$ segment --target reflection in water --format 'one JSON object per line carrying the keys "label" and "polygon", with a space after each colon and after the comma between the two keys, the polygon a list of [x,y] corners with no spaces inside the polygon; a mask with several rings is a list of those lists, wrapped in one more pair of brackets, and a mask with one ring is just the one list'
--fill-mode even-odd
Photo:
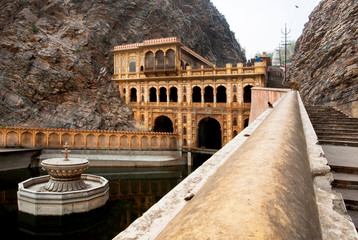
{"label": "reflection in water", "polygon": [[180,166],[178,167],[154,168],[89,168],[85,173],[93,174],[105,177],[109,180],[110,188],[110,199],[104,207],[86,213],[52,217],[35,216],[17,211],[17,200],[16,195],[18,183],[28,178],[40,175],[45,175],[46,173],[39,169],[29,170],[25,169],[0,172],[0,229],[3,236],[9,236],[9,239],[111,239],[124,229],[153,205],[162,197],[180,182],[187,174],[187,166]]}

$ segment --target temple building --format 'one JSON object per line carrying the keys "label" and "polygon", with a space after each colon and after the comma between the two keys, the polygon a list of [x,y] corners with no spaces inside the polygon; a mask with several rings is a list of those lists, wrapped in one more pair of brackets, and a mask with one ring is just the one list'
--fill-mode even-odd
{"label": "temple building", "polygon": [[250,67],[243,63],[228,64],[224,67],[218,67],[182,44],[177,37],[148,40],[140,43],[115,46],[112,52],[114,56],[114,75],[112,80],[118,83],[120,94],[133,109],[137,128],[148,131],[167,132],[177,132],[179,136],[179,145],[183,147],[197,148],[219,149],[228,142],[247,126],[249,121],[252,87],[265,87],[267,80],[267,67],[270,63],[270,58],[263,56],[261,62],[255,62]]}

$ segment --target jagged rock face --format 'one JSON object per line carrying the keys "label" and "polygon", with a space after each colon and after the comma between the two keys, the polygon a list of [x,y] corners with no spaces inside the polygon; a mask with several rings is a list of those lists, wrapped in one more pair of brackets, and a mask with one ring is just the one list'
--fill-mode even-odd
{"label": "jagged rock face", "polygon": [[208,0],[159,0],[147,1],[135,0],[129,1],[101,0],[34,0],[30,1],[20,0],[2,0],[0,6],[1,12],[0,23],[0,124],[15,126],[24,126],[124,130],[133,128],[130,123],[133,116],[132,110],[120,98],[116,84],[110,80],[113,72],[113,57],[110,51],[115,45],[138,42],[148,39],[175,36],[180,38],[184,44],[213,62],[219,64],[230,62],[234,63],[245,60],[242,51],[224,18]]}
{"label": "jagged rock face", "polygon": [[313,105],[338,105],[358,100],[358,1],[354,0],[343,0],[339,1],[329,0],[323,0],[314,10],[309,17],[309,21],[305,26],[301,36],[296,43],[295,54],[292,67],[290,69],[290,80],[299,82],[299,89],[305,103]]}

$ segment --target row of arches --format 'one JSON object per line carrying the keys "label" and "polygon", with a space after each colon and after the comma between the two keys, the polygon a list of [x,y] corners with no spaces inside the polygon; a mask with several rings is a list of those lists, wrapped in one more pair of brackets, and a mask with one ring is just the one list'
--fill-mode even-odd
{"label": "row of arches", "polygon": [[[87,134],[87,135],[79,133],[72,135],[68,133],[51,133],[47,136],[45,133],[41,132],[36,133],[34,137],[32,132],[24,132],[20,133],[12,131],[5,135],[7,147],[16,147],[20,146],[24,147],[57,148],[61,148],[65,142],[66,143],[75,148],[82,149],[84,148],[89,149],[155,149],[159,148],[162,149],[177,149],[177,140],[175,137],[163,136],[147,136],[107,135],[99,134],[101,135]],[[2,146],[4,139],[3,133],[0,133],[0,142]]]}
{"label": "row of arches", "polygon": [[146,52],[145,55],[145,70],[154,70],[170,69],[175,68],[175,53],[173,49],[168,49],[165,53],[161,50],[159,50],[154,53],[151,51]]}
{"label": "row of arches", "polygon": [[[213,86],[206,86],[202,95],[202,89],[198,86],[193,86],[191,100],[194,103],[198,103],[202,102],[211,103],[215,102],[220,103],[227,103],[227,98],[226,87],[222,86],[217,87],[215,92]],[[168,92],[166,87],[160,87],[158,92],[157,87],[151,87],[149,90],[149,102],[178,102],[178,91],[176,87],[170,87]],[[247,84],[244,88],[243,99],[245,103],[251,103],[251,90],[252,86]],[[138,94],[136,88],[130,88],[130,102],[138,102]],[[186,91],[183,91],[183,102],[187,102],[187,98]],[[236,93],[233,96],[233,103],[238,101]],[[144,97],[142,94],[141,103],[145,101]]]}

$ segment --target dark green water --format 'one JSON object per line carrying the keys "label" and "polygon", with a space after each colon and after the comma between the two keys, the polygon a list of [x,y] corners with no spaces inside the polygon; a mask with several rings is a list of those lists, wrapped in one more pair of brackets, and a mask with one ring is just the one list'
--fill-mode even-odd
{"label": "dark green water", "polygon": [[110,199],[104,207],[92,211],[88,213],[76,214],[60,217],[37,217],[17,211],[17,184],[31,177],[46,175],[44,171],[38,168],[34,169],[23,169],[0,172],[0,227],[1,235],[0,239],[67,239],[74,239],[78,240],[85,239],[108,240],[114,237],[140,216],[186,177],[188,172],[187,166],[180,166],[176,167],[148,168],[101,168],[91,167],[85,173],[93,174],[105,177],[109,180],[110,190]]}

